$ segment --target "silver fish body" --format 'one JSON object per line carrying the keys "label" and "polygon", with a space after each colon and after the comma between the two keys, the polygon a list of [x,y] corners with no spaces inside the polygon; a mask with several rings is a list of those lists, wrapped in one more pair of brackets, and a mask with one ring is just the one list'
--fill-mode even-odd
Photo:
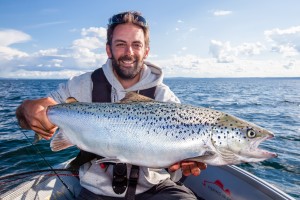
{"label": "silver fish body", "polygon": [[262,141],[274,137],[272,133],[260,127],[230,115],[215,110],[187,105],[151,101],[147,102],[111,103],[80,103],[60,104],[49,107],[47,113],[49,120],[60,128],[60,132],[55,136],[51,142],[51,147],[53,151],[58,151],[74,145],[83,150],[105,157],[101,162],[120,162],[149,167],[158,168],[168,167],[177,162],[184,160],[193,160],[203,162],[212,165],[217,165],[238,164],[244,162],[256,162],[275,157],[275,153],[268,152],[257,148]]}

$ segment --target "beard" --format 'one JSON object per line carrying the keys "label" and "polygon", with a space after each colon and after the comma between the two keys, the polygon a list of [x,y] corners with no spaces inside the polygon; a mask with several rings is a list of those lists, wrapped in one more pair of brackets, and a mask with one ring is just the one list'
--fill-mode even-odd
{"label": "beard", "polygon": [[[118,76],[123,79],[128,80],[132,79],[138,75],[139,74],[143,67],[143,59],[137,56],[130,56],[126,55],[121,57],[118,59],[116,59],[112,54],[112,58],[111,59],[113,68]],[[133,67],[122,67],[122,62],[124,61],[129,61],[133,62]]]}

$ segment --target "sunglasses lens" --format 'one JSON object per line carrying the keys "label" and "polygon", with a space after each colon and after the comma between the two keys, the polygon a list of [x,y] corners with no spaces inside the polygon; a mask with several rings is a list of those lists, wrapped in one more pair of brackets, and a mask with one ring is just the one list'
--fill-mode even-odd
{"label": "sunglasses lens", "polygon": [[123,23],[124,19],[123,21],[123,18],[125,14],[116,14],[118,15],[114,15],[111,19],[110,17],[110,24],[114,24]]}
{"label": "sunglasses lens", "polygon": [[135,19],[137,19],[137,21],[143,23],[144,26],[147,26],[148,25],[146,19],[141,16],[137,15],[136,14]]}
{"label": "sunglasses lens", "polygon": [[[121,13],[116,15],[115,15],[109,19],[109,25],[118,24],[124,23],[124,19],[123,19],[126,14],[129,14],[127,13]],[[133,14],[134,15],[134,19],[138,22],[142,23],[143,26],[148,26],[146,19],[139,15]]]}

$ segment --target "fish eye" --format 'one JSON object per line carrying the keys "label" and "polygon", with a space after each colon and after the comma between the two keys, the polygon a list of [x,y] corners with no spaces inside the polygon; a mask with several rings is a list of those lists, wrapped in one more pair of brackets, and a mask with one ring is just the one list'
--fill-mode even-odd
{"label": "fish eye", "polygon": [[254,138],[256,136],[256,132],[252,129],[248,129],[247,132],[247,136],[250,138]]}

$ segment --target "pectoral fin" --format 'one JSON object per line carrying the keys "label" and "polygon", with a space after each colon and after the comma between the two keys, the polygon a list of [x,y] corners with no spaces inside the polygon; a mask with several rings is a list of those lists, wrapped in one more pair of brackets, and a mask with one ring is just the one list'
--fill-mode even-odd
{"label": "pectoral fin", "polygon": [[120,160],[115,157],[110,157],[112,158],[105,158],[99,159],[95,161],[97,164],[104,163],[122,163]]}
{"label": "pectoral fin", "polygon": [[205,162],[206,160],[210,160],[214,158],[216,156],[216,152],[215,152],[211,150],[208,150],[203,153],[203,154],[196,157],[186,159],[185,161],[192,161],[201,162]]}
{"label": "pectoral fin", "polygon": [[54,151],[59,151],[65,149],[69,147],[73,146],[75,145],[71,143],[69,139],[64,135],[66,134],[63,134],[62,130],[57,129],[57,134],[55,134],[50,144],[51,150]]}

